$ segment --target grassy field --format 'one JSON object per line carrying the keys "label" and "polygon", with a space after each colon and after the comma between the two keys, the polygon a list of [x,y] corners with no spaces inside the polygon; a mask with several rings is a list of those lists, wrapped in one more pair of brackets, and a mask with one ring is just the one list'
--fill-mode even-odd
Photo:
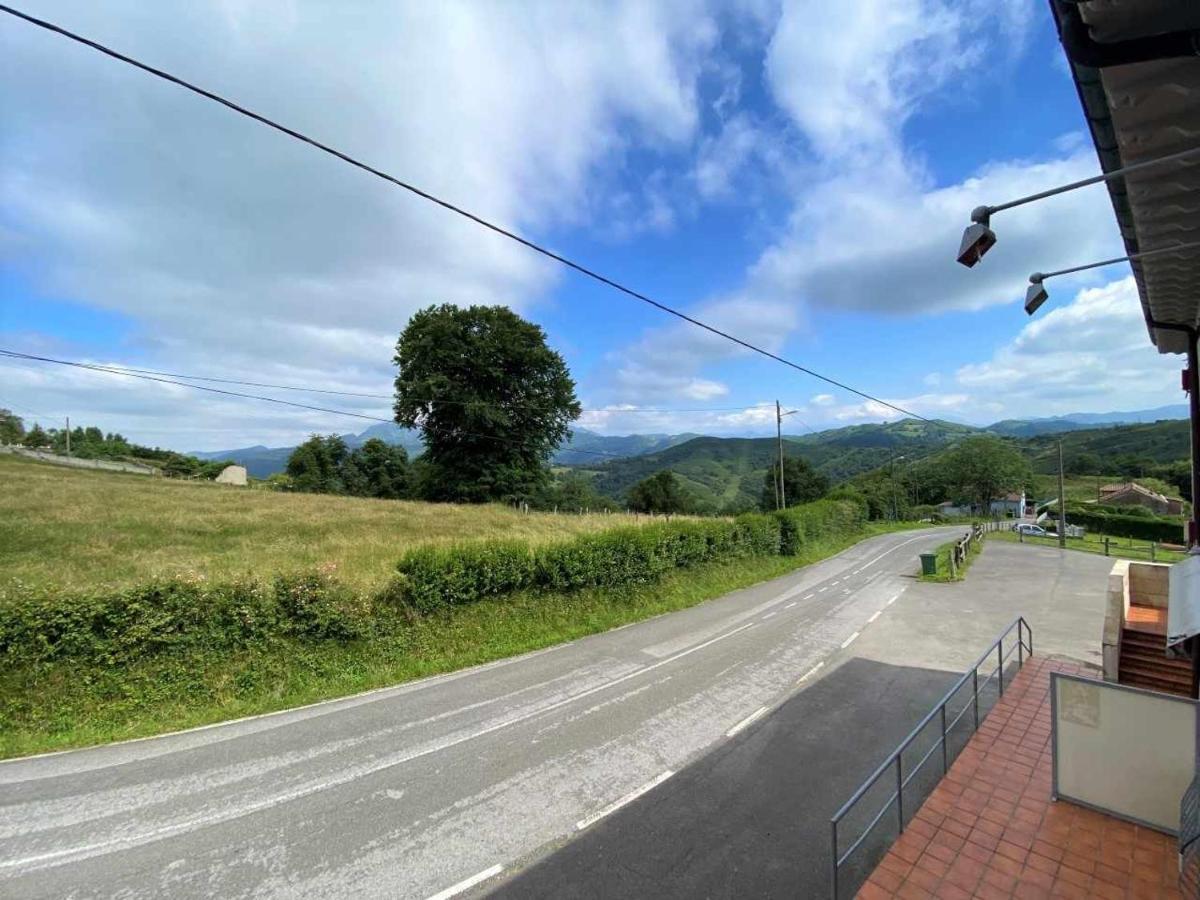
{"label": "grassy field", "polygon": [[377,585],[387,579],[404,550],[414,545],[499,536],[543,542],[633,521],[630,516],[523,514],[506,507],[416,503],[246,490],[204,482],[175,481],[138,475],[72,469],[0,455],[0,589],[11,580],[73,588],[124,586],[160,575],[197,573],[209,578],[246,574],[271,574],[333,563],[341,579],[361,589]]}
{"label": "grassy field", "polygon": [[[1108,556],[1143,561],[1151,561],[1151,542],[1123,537],[1109,537]],[[1068,538],[1066,547],[1072,550],[1095,553],[1103,555],[1105,551],[1104,535],[1088,533],[1084,538]],[[1179,551],[1163,549],[1161,545],[1156,545],[1153,554],[1154,560],[1158,562],[1176,562],[1185,558],[1185,554]],[[997,539],[1015,543],[1020,540],[1017,534],[1011,531],[1006,530],[988,534],[989,539]],[[1056,536],[1037,538],[1026,536],[1025,542],[1045,546],[1058,547],[1058,541]]]}

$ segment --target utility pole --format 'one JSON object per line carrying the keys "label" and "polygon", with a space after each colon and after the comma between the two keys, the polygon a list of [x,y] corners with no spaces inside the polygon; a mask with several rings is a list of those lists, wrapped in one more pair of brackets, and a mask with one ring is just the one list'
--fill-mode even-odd
{"label": "utility pole", "polygon": [[1059,519],[1058,528],[1060,549],[1066,549],[1066,519],[1062,443],[1060,439],[1057,444],[1058,460],[1058,501]]}
{"label": "utility pole", "polygon": [[786,506],[786,499],[784,481],[784,454],[782,440],[782,413],[780,403],[776,399],[777,427],[777,441],[779,461],[778,492],[778,508],[783,510]]}
{"label": "utility pole", "polygon": [[66,418],[66,454],[69,459],[71,456],[71,448],[70,443],[71,435],[69,415]]}

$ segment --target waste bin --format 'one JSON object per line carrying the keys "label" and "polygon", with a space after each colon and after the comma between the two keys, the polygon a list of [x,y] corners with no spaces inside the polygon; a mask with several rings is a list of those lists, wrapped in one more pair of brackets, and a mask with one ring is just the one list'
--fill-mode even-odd
{"label": "waste bin", "polygon": [[937,572],[937,553],[921,553],[920,557],[923,575],[935,575]]}

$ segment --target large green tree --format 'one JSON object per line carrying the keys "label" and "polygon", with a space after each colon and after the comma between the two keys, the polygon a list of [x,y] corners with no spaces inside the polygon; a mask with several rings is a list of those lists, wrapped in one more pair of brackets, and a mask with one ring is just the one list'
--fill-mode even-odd
{"label": "large green tree", "polygon": [[1032,479],[1031,468],[1023,456],[1000,438],[983,435],[966,438],[942,457],[942,464],[948,484],[961,496],[968,499],[986,514],[993,500],[1027,485]]}
{"label": "large green tree", "polygon": [[550,454],[569,434],[569,423],[581,414],[573,382],[562,356],[548,347],[543,330],[502,306],[458,307],[448,304],[426,308],[413,316],[396,345],[395,418],[400,425],[421,428],[426,449],[420,483],[425,499],[479,502],[527,496],[546,482]]}
{"label": "large green tree", "polygon": [[[817,500],[824,496],[829,490],[829,482],[827,478],[813,469],[808,462],[798,457],[785,457],[783,470],[786,506],[792,506]],[[777,483],[780,465],[776,462],[766,470],[760,504],[761,509],[768,511],[777,509]]]}
{"label": "large green tree", "polygon": [[409,470],[407,453],[403,447],[388,444],[377,438],[371,438],[349,455],[343,462],[341,468],[342,481],[347,493],[354,495],[390,499],[400,499],[409,496]]}
{"label": "large green tree", "polygon": [[287,462],[286,470],[296,490],[318,493],[343,493],[345,489],[343,478],[342,466],[350,453],[343,439],[336,435],[314,435],[294,449]]}

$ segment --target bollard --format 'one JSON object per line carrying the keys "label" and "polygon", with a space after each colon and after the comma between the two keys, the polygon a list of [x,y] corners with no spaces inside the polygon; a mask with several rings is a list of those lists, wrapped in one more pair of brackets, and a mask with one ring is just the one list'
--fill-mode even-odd
{"label": "bollard", "polygon": [[1104,541],[1104,554],[1106,557],[1110,555],[1109,537],[1105,536]]}

